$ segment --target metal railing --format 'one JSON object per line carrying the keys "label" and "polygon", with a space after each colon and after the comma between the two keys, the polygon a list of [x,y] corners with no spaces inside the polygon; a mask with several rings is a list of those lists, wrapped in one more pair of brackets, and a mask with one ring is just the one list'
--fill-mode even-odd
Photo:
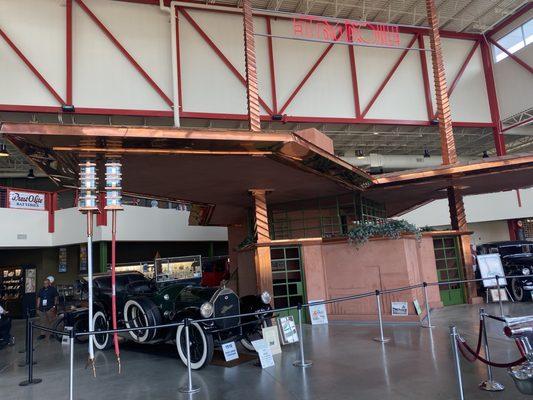
{"label": "metal railing", "polygon": [[[60,331],[37,325],[28,319],[27,326],[26,358],[28,367],[28,379],[19,384],[23,386],[40,383],[42,379],[33,377],[33,330],[37,329],[62,337],[69,336],[70,354],[69,399],[72,400],[74,395],[74,377],[73,373],[74,363],[74,339],[78,337],[130,332],[184,326],[187,338],[190,324],[200,322],[213,322],[229,318],[256,317],[268,314],[272,315],[291,310],[297,310],[298,314],[300,359],[293,364],[298,367],[306,368],[311,366],[312,362],[305,359],[303,341],[302,310],[307,307],[356,300],[375,296],[377,306],[379,334],[374,340],[383,343],[387,343],[390,339],[384,337],[384,329],[381,302],[381,295],[423,288],[426,317],[421,320],[421,327],[433,329],[431,322],[431,312],[427,290],[427,286],[436,286],[477,282],[495,279],[499,288],[499,279],[525,278],[525,275],[511,275],[509,276],[496,276],[488,278],[471,279],[442,282],[422,283],[398,288],[378,290],[324,300],[301,304],[294,306],[228,316],[197,319],[185,319],[184,321],[139,327],[89,331],[85,332]],[[185,393],[196,393],[199,389],[192,384],[192,376],[190,354],[190,343],[187,339],[187,356],[188,386],[179,390]],[[499,296],[499,303],[502,318],[491,316],[489,317],[504,322],[503,316],[502,296]],[[459,368],[456,376],[460,377],[460,365],[458,360],[455,368]],[[456,342],[451,345],[455,357]],[[427,318],[427,324],[422,322]],[[451,331],[451,336],[457,335]]]}

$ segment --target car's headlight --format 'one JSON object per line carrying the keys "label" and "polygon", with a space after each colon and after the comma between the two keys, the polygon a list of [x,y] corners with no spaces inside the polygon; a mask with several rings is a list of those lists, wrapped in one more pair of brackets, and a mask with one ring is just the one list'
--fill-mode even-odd
{"label": "car's headlight", "polygon": [[261,295],[261,299],[264,304],[270,304],[271,300],[271,296],[268,291],[264,291]]}
{"label": "car's headlight", "polygon": [[200,308],[200,314],[203,316],[201,317],[207,318],[211,317],[213,314],[213,306],[210,302],[206,302],[202,304]]}
{"label": "car's headlight", "polygon": [[529,275],[530,273],[530,269],[526,267],[522,269],[522,274],[525,275]]}

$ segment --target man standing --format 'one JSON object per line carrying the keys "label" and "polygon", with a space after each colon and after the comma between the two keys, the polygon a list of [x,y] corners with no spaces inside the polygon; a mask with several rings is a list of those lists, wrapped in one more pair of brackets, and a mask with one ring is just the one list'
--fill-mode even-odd
{"label": "man standing", "polygon": [[[38,314],[40,319],[39,324],[50,329],[55,320],[57,315],[57,307],[59,296],[56,288],[52,286],[49,278],[44,279],[44,286],[39,290],[37,298],[37,303],[36,305]],[[39,339],[50,338],[51,334],[48,332],[44,332],[37,338]]]}
{"label": "man standing", "polygon": [[11,318],[6,315],[7,313],[0,304],[0,349],[1,349],[8,345],[14,345],[14,337],[10,334],[11,326]]}

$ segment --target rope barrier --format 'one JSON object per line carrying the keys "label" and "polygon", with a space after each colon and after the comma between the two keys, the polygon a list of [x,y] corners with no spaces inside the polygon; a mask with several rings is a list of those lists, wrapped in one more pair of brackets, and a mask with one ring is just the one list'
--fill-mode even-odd
{"label": "rope barrier", "polygon": [[[498,363],[487,360],[479,355],[477,355],[471,347],[467,344],[465,340],[460,337],[456,339],[460,349],[463,354],[462,348],[467,351],[475,357],[474,361],[479,360],[485,364],[498,368],[507,368],[515,366],[520,364],[526,361],[526,357],[522,357],[514,362],[506,363]],[[470,358],[465,357],[469,362]]]}

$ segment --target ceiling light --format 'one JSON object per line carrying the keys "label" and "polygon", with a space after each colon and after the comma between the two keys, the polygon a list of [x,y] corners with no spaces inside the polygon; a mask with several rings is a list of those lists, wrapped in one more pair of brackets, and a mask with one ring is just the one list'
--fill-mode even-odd
{"label": "ceiling light", "polygon": [[372,133],[375,135],[379,135],[379,132],[376,131]]}
{"label": "ceiling light", "polygon": [[423,157],[426,158],[430,158],[431,156],[429,151],[426,147],[426,149],[424,149],[424,152]]}
{"label": "ceiling light", "polygon": [[10,155],[7,149],[5,144],[0,144],[0,157],[6,157],[10,156]]}
{"label": "ceiling light", "polygon": [[361,159],[365,158],[365,156],[364,151],[359,149],[360,150],[356,150],[356,155],[357,159]]}
{"label": "ceiling light", "polygon": [[489,158],[489,156],[486,150],[484,152],[483,150],[482,157],[483,158]]}
{"label": "ceiling light", "polygon": [[35,169],[29,169],[27,176],[28,179],[35,179],[34,170]]}

